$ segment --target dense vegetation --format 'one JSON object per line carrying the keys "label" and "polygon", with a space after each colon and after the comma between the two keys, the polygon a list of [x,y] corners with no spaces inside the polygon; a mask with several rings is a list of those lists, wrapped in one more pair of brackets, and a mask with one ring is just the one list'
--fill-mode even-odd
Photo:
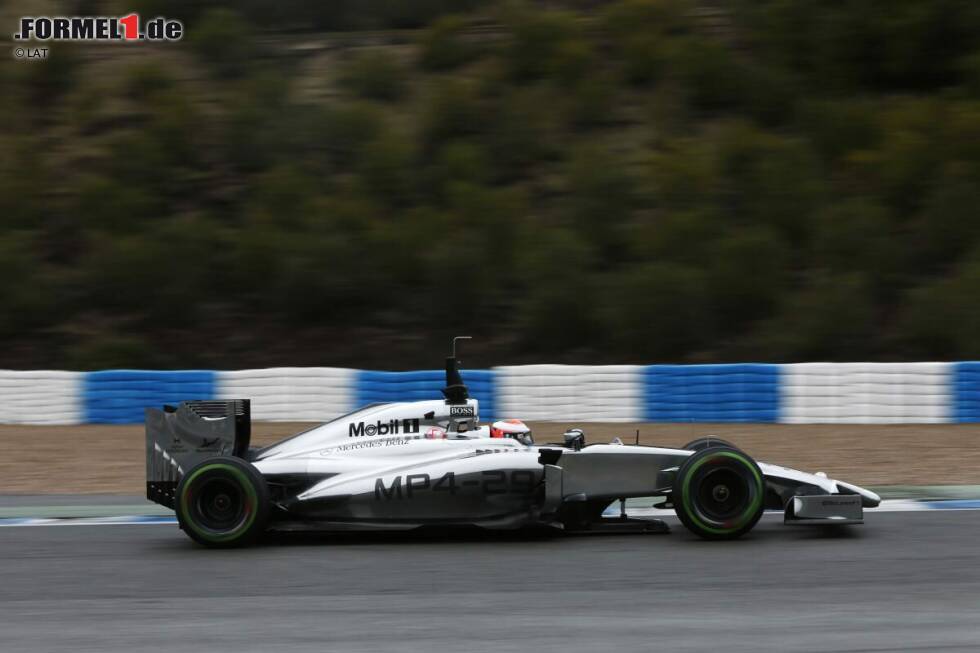
{"label": "dense vegetation", "polygon": [[[480,338],[470,364],[557,360],[596,362],[954,359],[980,357],[980,5],[964,0],[857,2],[737,0],[708,7],[680,0],[502,3],[474,0],[249,2],[141,2],[141,14],[184,18],[188,37],[177,45],[54,47],[47,63],[0,63],[0,222],[0,367],[326,365],[432,366],[452,332]],[[113,3],[88,2],[80,13],[114,10]]]}

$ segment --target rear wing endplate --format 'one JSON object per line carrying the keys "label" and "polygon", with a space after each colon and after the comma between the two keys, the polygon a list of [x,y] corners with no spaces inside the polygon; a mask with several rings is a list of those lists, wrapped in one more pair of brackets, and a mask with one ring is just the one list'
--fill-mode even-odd
{"label": "rear wing endplate", "polygon": [[181,402],[177,407],[165,406],[161,409],[147,408],[145,413],[146,465],[146,490],[148,500],[174,509],[177,485],[187,470],[207,458],[220,455],[228,455],[247,458],[251,435],[250,412],[250,401],[246,399],[231,400],[197,400]]}

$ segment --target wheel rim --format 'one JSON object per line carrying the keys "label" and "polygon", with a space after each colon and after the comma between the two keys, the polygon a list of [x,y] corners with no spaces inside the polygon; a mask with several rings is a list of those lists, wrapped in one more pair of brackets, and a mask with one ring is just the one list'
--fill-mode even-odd
{"label": "wheel rim", "polygon": [[733,451],[724,451],[706,457],[699,461],[690,469],[682,489],[684,511],[697,527],[708,533],[719,535],[726,535],[734,532],[749,523],[761,508],[763,482],[760,474],[744,457]]}
{"label": "wheel rim", "polygon": [[202,538],[215,543],[229,543],[246,533],[258,514],[258,495],[242,471],[225,463],[201,467],[188,478],[185,490],[180,498],[182,512],[186,517],[185,524]]}
{"label": "wheel rim", "polygon": [[218,477],[204,480],[197,489],[195,505],[197,521],[204,527],[210,530],[221,532],[231,530],[240,525],[246,515],[244,493],[238,484],[227,478]]}
{"label": "wheel rim", "polygon": [[726,468],[708,469],[700,480],[697,492],[698,496],[697,504],[704,516],[714,522],[726,522],[738,516],[745,508],[751,493],[747,481],[732,470]]}

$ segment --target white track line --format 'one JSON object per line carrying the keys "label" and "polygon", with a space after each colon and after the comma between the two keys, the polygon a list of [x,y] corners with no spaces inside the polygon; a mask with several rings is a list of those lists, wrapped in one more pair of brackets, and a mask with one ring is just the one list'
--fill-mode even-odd
{"label": "white track line", "polygon": [[0,527],[64,526],[108,526],[131,525],[158,525],[163,524],[174,525],[178,522],[175,517],[146,516],[135,515],[131,516],[99,517],[71,518],[0,518]]}

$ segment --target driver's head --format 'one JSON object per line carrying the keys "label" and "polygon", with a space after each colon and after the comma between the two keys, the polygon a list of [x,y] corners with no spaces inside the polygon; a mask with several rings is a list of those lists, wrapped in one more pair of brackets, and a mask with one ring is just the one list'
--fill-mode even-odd
{"label": "driver's head", "polygon": [[500,420],[493,423],[490,428],[490,437],[495,438],[512,438],[526,445],[534,444],[531,430],[523,421],[516,419],[509,419],[507,420]]}

